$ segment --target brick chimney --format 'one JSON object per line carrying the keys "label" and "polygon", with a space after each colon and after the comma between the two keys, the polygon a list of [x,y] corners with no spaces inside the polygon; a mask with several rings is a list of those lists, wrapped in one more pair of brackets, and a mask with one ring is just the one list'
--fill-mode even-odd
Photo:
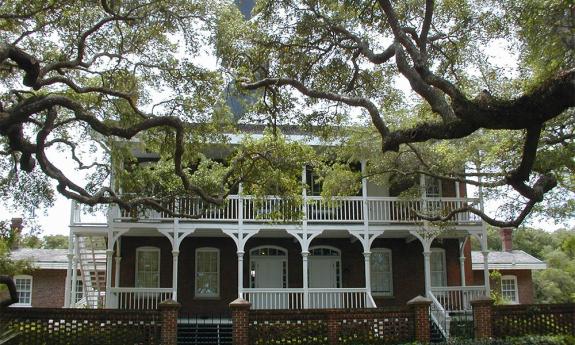
{"label": "brick chimney", "polygon": [[511,252],[513,250],[512,241],[512,236],[513,228],[500,228],[500,230],[499,231],[502,243],[502,250],[507,252]]}
{"label": "brick chimney", "polygon": [[11,244],[10,248],[11,250],[18,249],[20,245],[21,235],[22,230],[23,226],[23,219],[21,218],[12,218],[11,221]]}

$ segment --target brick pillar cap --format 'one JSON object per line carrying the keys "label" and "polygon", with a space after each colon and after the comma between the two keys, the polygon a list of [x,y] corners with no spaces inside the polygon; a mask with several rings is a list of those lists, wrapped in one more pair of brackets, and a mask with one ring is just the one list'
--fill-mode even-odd
{"label": "brick pillar cap", "polygon": [[493,305],[494,301],[489,297],[485,296],[480,296],[470,302],[472,306],[479,305],[477,306],[484,305]]}
{"label": "brick pillar cap", "polygon": [[167,300],[163,301],[158,305],[159,309],[179,309],[181,306],[181,304],[173,300]]}
{"label": "brick pillar cap", "polygon": [[232,301],[229,305],[230,308],[235,309],[248,309],[251,307],[251,303],[241,298],[237,298],[236,300]]}
{"label": "brick pillar cap", "polygon": [[420,305],[430,305],[432,302],[432,300],[427,298],[420,295],[416,297],[407,302],[407,305],[413,306]]}

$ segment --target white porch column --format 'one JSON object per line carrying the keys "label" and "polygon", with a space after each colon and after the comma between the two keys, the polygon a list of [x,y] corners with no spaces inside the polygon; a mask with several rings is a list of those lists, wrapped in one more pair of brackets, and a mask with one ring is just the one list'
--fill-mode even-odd
{"label": "white porch column", "polygon": [[65,287],[65,293],[64,308],[69,308],[72,297],[71,292],[72,270],[74,257],[74,244],[73,240],[72,231],[70,231],[68,243],[68,252],[67,256],[68,262],[66,278]]}
{"label": "white porch column", "polygon": [[425,287],[425,291],[426,297],[430,297],[431,289],[431,274],[430,261],[431,251],[427,250],[424,250],[423,254],[424,258],[424,269]]}
{"label": "white porch column", "polygon": [[243,281],[243,277],[244,271],[243,273],[244,263],[244,251],[237,251],[237,255],[238,261],[237,260],[238,268],[238,296],[239,298],[243,298],[243,290],[244,286]]}
{"label": "white porch column", "polygon": [[177,301],[178,276],[178,266],[179,260],[178,262],[179,251],[177,250],[172,250],[173,263],[172,276],[172,291],[173,297],[172,295],[172,300]]}
{"label": "white porch column", "polygon": [[461,286],[466,286],[465,271],[465,247],[468,239],[467,236],[464,240],[459,240],[459,251],[460,257],[459,255],[460,272]]}
{"label": "white porch column", "polygon": [[114,252],[114,250],[112,249],[107,249],[106,252],[106,298],[105,302],[106,308],[110,308],[112,307],[111,300],[111,296],[112,264],[112,260]]}
{"label": "white porch column", "polygon": [[460,266],[461,284],[461,286],[466,286],[465,271],[465,266],[464,268],[465,262],[465,256],[460,256],[459,258]]}
{"label": "white porch column", "polygon": [[121,261],[122,257],[121,256],[121,238],[118,238],[115,243],[116,247],[115,258],[115,268],[114,283],[114,287],[119,287],[120,285],[120,281]]}
{"label": "white porch column", "polygon": [[486,296],[489,297],[490,295],[490,278],[488,264],[488,257],[489,251],[485,250],[482,251],[482,252],[484,260],[484,277]]}
{"label": "white porch column", "polygon": [[371,252],[365,252],[363,253],[364,257],[364,267],[366,295],[365,298],[366,300],[364,301],[366,308],[369,304],[369,300],[368,296],[372,295],[371,294],[371,277],[370,260]]}
{"label": "white porch column", "polygon": [[[68,297],[69,301],[71,307],[74,307],[75,303],[77,287],[77,282],[78,260],[78,256],[79,258],[77,244],[78,240],[76,235],[74,235],[73,238],[73,252],[74,250],[73,261],[72,275],[71,286],[71,293]],[[84,292],[84,287],[83,290]]]}
{"label": "white porch column", "polygon": [[64,308],[69,308],[73,297],[71,290],[72,286],[72,278],[73,274],[72,271],[74,258],[74,254],[67,254],[68,264],[66,277],[65,288],[65,295]]}
{"label": "white porch column", "polygon": [[368,293],[371,293],[371,279],[370,264],[370,260],[371,252],[365,252],[363,253],[364,257],[365,282],[366,288]]}
{"label": "white porch column", "polygon": [[302,259],[303,267],[302,271],[303,277],[303,286],[304,294],[303,299],[304,309],[307,309],[309,306],[309,290],[308,269],[308,265],[309,251],[302,251],[301,256],[302,254]]}
{"label": "white porch column", "polygon": [[120,285],[120,275],[121,263],[122,257],[120,256],[116,256],[115,259],[115,272],[114,283],[114,287],[119,287]]}

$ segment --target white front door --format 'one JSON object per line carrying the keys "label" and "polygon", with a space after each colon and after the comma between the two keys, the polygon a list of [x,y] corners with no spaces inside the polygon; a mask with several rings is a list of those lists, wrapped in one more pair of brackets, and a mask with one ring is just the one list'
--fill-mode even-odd
{"label": "white front door", "polygon": [[310,257],[309,262],[309,288],[337,288],[337,267],[339,259],[335,258],[327,257]]}
{"label": "white front door", "polygon": [[336,288],[339,286],[338,282],[339,258],[333,257],[310,257],[309,264],[309,287],[313,289],[314,288],[322,289],[323,290],[310,291],[309,300],[310,308],[342,308],[342,302],[340,296],[337,292],[327,290]]}
{"label": "white front door", "polygon": [[263,291],[252,296],[250,300],[254,309],[285,309],[289,308],[289,298],[288,294],[281,291],[287,287],[287,261],[285,257],[269,256],[254,256],[250,262],[252,279],[251,287],[258,289],[268,289],[271,291]]}
{"label": "white front door", "polygon": [[255,276],[254,284],[253,288],[284,288],[284,278],[283,280],[284,264],[285,260],[281,258],[267,257],[260,257],[252,259],[252,264]]}

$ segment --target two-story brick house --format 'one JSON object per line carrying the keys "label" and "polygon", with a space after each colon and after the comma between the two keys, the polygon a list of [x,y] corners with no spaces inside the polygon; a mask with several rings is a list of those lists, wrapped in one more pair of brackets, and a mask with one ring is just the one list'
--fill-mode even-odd
{"label": "two-story brick house", "polygon": [[[229,303],[240,296],[251,302],[254,309],[351,308],[402,306],[415,296],[426,295],[432,299],[437,317],[469,308],[469,300],[488,293],[489,285],[473,286],[469,240],[471,236],[478,238],[487,255],[485,227],[481,220],[471,213],[458,213],[448,230],[440,231],[417,219],[413,210],[454,209],[466,204],[478,204],[480,200],[467,197],[466,187],[458,183],[448,183],[422,177],[420,182],[423,197],[415,200],[391,196],[389,186],[375,184],[363,178],[360,194],[327,201],[311,192],[313,184],[308,167],[302,167],[302,205],[299,210],[302,217],[279,222],[271,216],[277,208],[296,207],[273,196],[260,200],[244,194],[230,195],[224,206],[219,207],[188,197],[179,198],[172,207],[181,211],[205,210],[199,219],[178,219],[151,210],[137,215],[111,207],[104,222],[93,222],[84,219],[79,207],[73,207],[71,227],[74,246],[70,250],[69,281],[74,282],[74,267],[80,268],[88,305],[115,308],[155,308],[161,300],[176,299],[184,310],[196,313],[226,311]],[[76,290],[72,284],[66,288],[68,292]],[[365,169],[366,162],[361,162],[361,169]],[[70,298],[67,305],[73,305]]]}

